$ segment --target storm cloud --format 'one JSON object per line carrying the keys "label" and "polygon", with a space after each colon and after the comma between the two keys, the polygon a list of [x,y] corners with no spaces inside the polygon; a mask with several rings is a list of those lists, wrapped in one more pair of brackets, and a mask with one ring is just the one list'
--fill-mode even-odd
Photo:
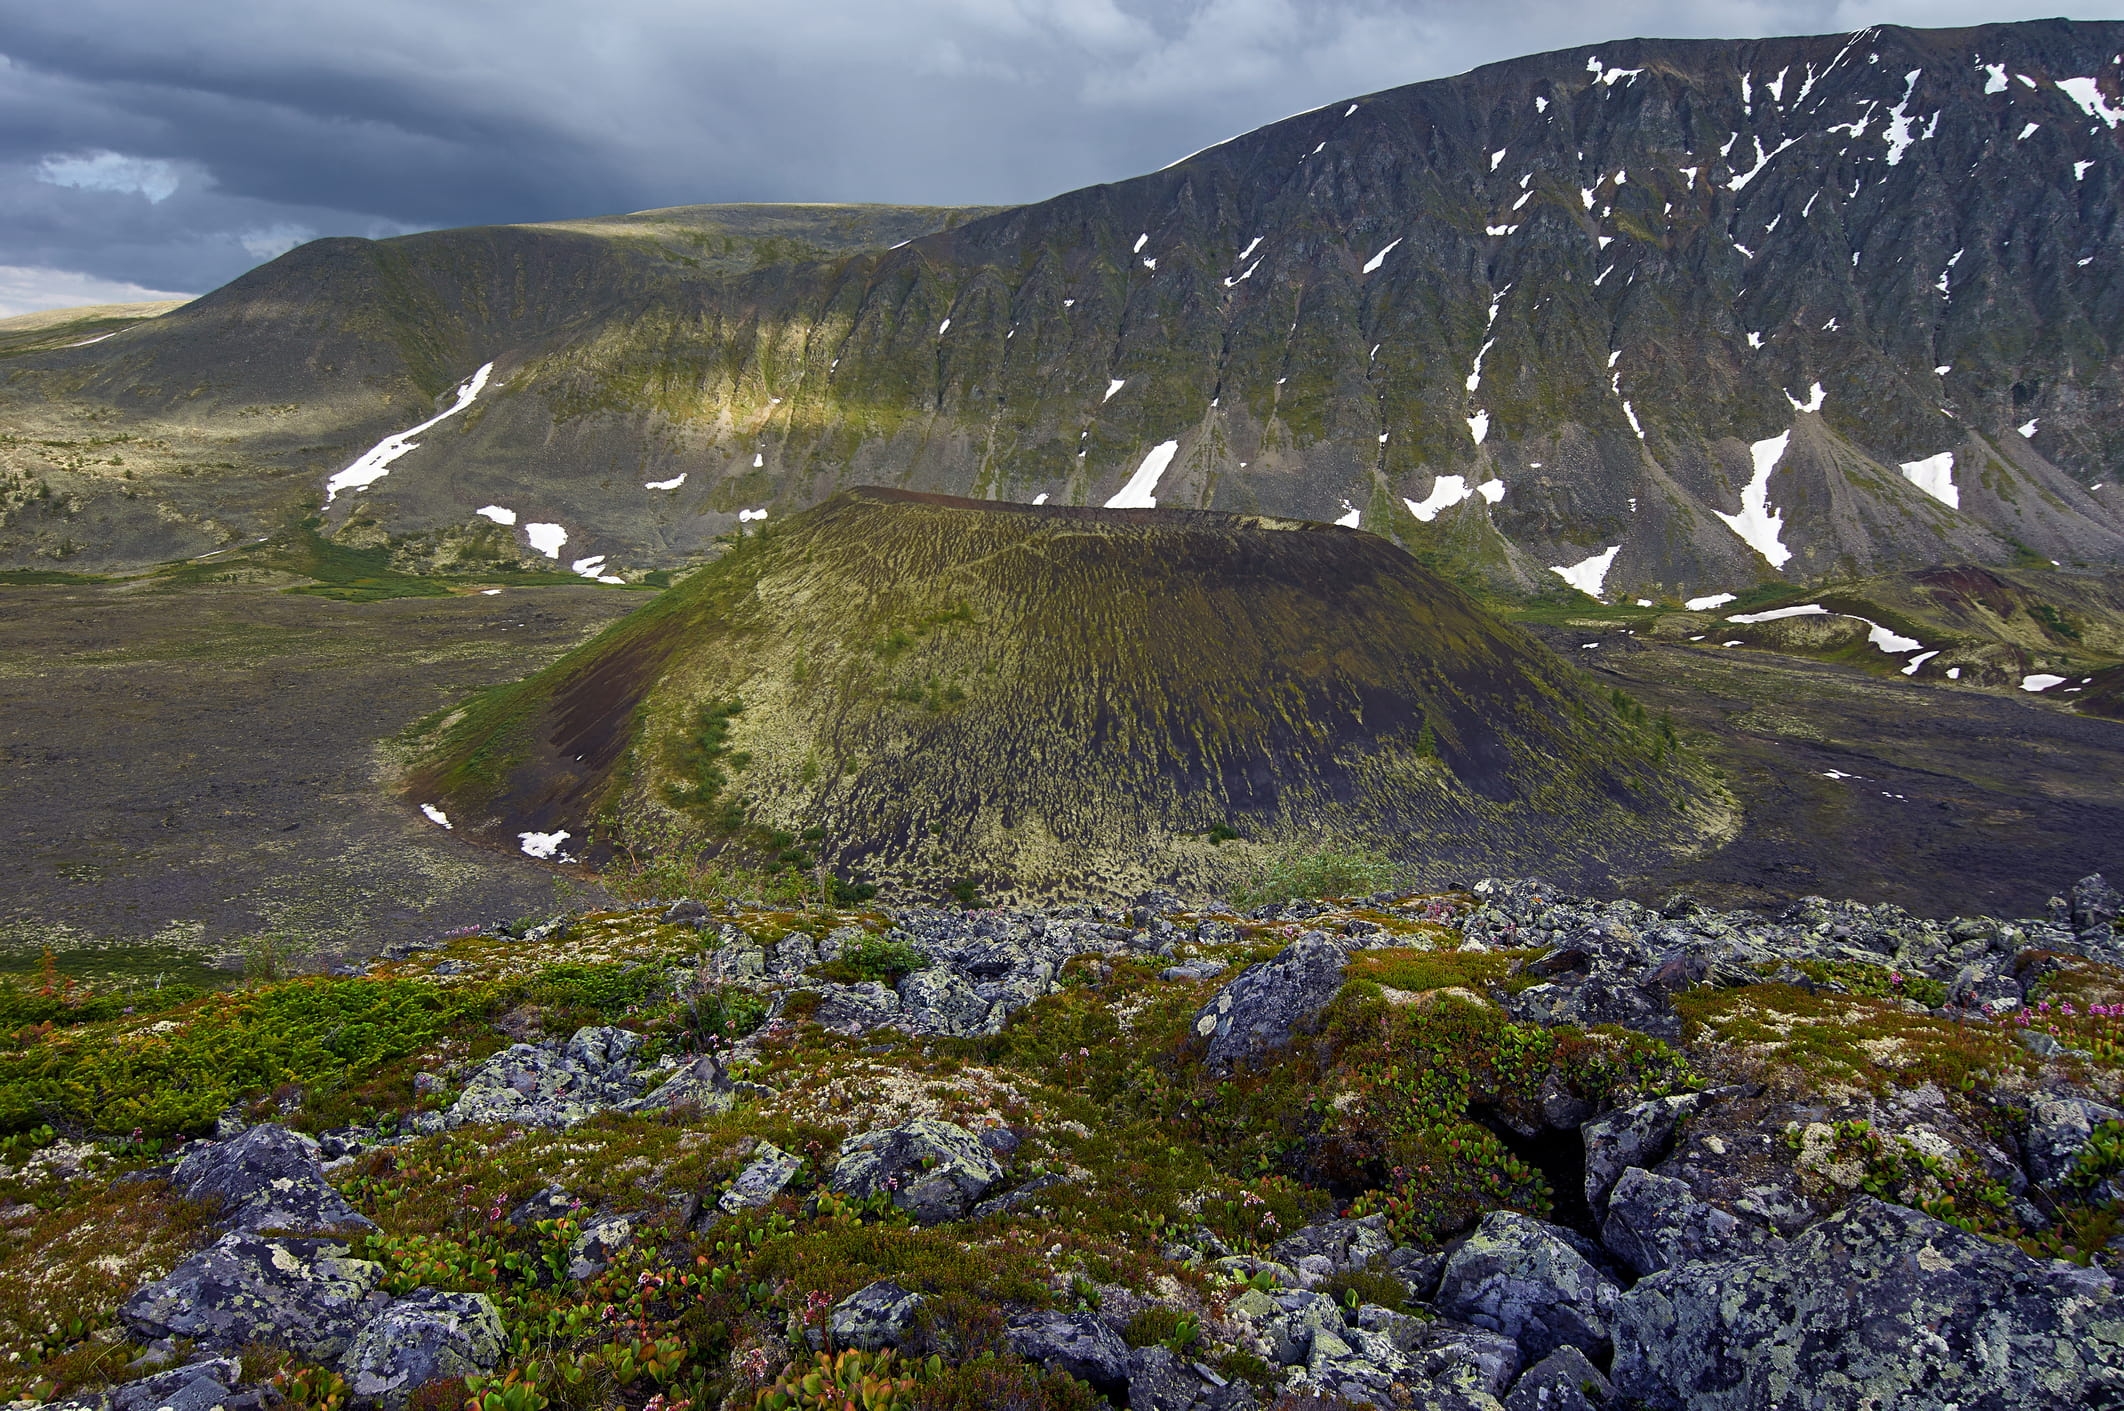
{"label": "storm cloud", "polygon": [[[1597,6],[1552,0],[918,0],[799,0],[778,4],[724,0],[452,0],[338,0],[0,0],[0,311],[205,290],[317,234],[382,236],[448,225],[542,220],[706,201],[1021,202],[1159,167],[1207,144],[1319,104],[1533,52],[1635,35],[1730,37],[1845,31],[1873,23],[1953,25],[2044,16],[2054,3],[1887,0],[1641,0]],[[2080,17],[2116,18],[2114,4]]]}

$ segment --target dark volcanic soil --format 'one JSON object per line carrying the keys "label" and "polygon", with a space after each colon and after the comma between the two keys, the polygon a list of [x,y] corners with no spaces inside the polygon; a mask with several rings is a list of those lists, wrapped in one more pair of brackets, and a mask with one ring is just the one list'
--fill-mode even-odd
{"label": "dark volcanic soil", "polygon": [[141,585],[0,587],[0,844],[8,861],[0,895],[0,966],[51,943],[64,952],[161,935],[182,950],[230,951],[237,937],[275,927],[323,950],[374,951],[391,940],[555,908],[553,875],[534,863],[465,845],[381,790],[382,743],[410,722],[480,687],[532,671],[645,600],[640,593],[585,587],[509,588],[501,594],[346,603],[246,586],[163,587]]}
{"label": "dark volcanic soil", "polygon": [[1631,888],[1643,900],[1679,885],[1720,906],[1763,906],[1810,894],[1899,903],[1922,915],[2034,916],[2059,889],[2093,870],[2124,875],[2124,724],[2081,716],[2036,700],[1912,681],[1752,650],[1641,643],[1619,635],[1542,629],[1541,635],[1654,711],[1669,710],[1685,738],[1716,761],[1748,815],[1741,837],[1718,853]]}

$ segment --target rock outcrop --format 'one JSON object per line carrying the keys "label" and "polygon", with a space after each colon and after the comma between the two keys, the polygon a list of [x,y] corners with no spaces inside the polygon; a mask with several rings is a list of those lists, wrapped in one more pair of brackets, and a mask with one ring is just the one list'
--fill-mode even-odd
{"label": "rock outcrop", "polygon": [[1659,1411],[1734,1411],[1772,1406],[2086,1407],[2124,1404],[2124,1317],[2107,1274],[2033,1258],[2017,1249],[1974,1236],[1918,1211],[1862,1196],[1782,1247],[1738,1260],[1681,1264],[1647,1277],[1619,1299],[1613,1316],[1615,1389]]}

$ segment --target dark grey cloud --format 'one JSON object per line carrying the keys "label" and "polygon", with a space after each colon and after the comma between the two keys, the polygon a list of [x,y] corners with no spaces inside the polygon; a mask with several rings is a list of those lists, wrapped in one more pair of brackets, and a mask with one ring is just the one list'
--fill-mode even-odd
{"label": "dark grey cloud", "polygon": [[[0,0],[0,310],[147,289],[203,291],[312,234],[384,235],[444,225],[541,220],[704,201],[855,200],[955,204],[1023,201],[1138,173],[1293,111],[1522,54],[1633,35],[1728,37],[1843,31],[1874,23],[1949,25],[2045,16],[2055,0],[1632,0],[1600,6],[1546,0],[1048,0],[606,0],[363,0]],[[2079,12],[2089,19],[2124,15],[2114,2]]]}

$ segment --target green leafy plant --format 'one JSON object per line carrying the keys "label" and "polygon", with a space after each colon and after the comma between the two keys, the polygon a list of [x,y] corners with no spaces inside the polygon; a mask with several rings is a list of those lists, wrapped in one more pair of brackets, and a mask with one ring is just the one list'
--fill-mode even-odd
{"label": "green leafy plant", "polygon": [[[894,1350],[870,1353],[852,1349],[831,1355],[821,1352],[811,1367],[789,1366],[773,1385],[757,1392],[754,1403],[756,1411],[913,1411],[917,1377],[899,1374],[908,1364],[898,1361]],[[941,1359],[932,1358],[927,1372],[941,1371]]]}
{"label": "green leafy plant", "polygon": [[500,1377],[472,1375],[464,1379],[468,1394],[463,1411],[542,1411],[550,1402],[539,1390],[539,1384],[520,1369],[510,1368]]}
{"label": "green leafy plant", "polygon": [[922,952],[911,945],[876,936],[867,936],[846,945],[835,959],[812,967],[810,973],[818,978],[845,984],[872,981],[894,984],[905,975],[928,967],[930,961]]}

